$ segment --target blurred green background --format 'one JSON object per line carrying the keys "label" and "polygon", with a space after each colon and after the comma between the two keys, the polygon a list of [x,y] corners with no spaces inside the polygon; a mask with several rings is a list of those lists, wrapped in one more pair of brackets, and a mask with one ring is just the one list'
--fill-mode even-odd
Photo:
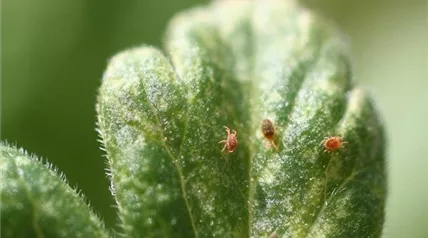
{"label": "blurred green background", "polygon": [[[109,227],[113,227],[116,221],[114,203],[108,189],[109,183],[104,173],[105,162],[99,147],[95,130],[95,101],[100,79],[109,57],[122,50],[143,43],[160,46],[165,26],[174,13],[197,4],[203,4],[209,0],[165,0],[121,1],[105,0],[101,1],[73,0],[64,1],[46,0],[2,0],[1,5],[1,139],[22,146],[29,151],[49,160],[65,173],[71,185],[82,190],[96,211],[102,216]],[[428,0],[384,1],[302,0],[304,5],[333,20],[351,38],[355,80],[373,94],[386,124],[389,137],[388,157],[389,195],[387,206],[387,219],[383,237],[428,237],[428,114],[428,71]]]}

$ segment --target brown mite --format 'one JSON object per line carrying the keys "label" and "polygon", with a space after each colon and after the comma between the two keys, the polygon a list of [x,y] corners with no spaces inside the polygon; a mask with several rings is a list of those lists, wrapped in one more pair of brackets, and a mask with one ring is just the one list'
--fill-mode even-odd
{"label": "brown mite", "polygon": [[322,142],[325,149],[324,151],[327,152],[331,152],[339,149],[344,146],[344,144],[347,142],[342,141],[342,138],[338,136],[334,136],[332,137],[328,137],[324,138],[323,142]]}
{"label": "brown mite", "polygon": [[279,238],[278,234],[276,232],[272,232],[268,237],[269,238]]}
{"label": "brown mite", "polygon": [[222,150],[223,152],[226,148],[229,153],[232,153],[236,148],[238,146],[237,133],[234,129],[231,134],[231,130],[226,126],[223,127],[225,128],[227,133],[227,137],[226,140],[223,140],[218,143],[223,143],[225,144]]}
{"label": "brown mite", "polygon": [[270,143],[277,151],[278,149],[274,141],[275,131],[274,125],[273,125],[272,121],[268,119],[264,119],[262,123],[262,132],[264,136],[267,140],[266,141],[265,146],[268,150],[270,147]]}

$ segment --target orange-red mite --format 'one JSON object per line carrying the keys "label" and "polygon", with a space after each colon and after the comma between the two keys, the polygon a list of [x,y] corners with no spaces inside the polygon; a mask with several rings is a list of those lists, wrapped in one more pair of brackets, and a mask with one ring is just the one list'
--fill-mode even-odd
{"label": "orange-red mite", "polygon": [[231,130],[226,126],[223,127],[225,128],[227,133],[227,137],[226,140],[223,140],[218,143],[223,143],[225,144],[222,150],[223,152],[226,148],[229,153],[232,153],[236,148],[238,146],[237,133],[234,129],[231,134]]}
{"label": "orange-red mite", "polygon": [[329,152],[334,151],[339,149],[343,146],[345,142],[342,141],[341,137],[333,136],[335,137],[329,137],[324,139],[323,142],[324,147],[326,152]]}
{"label": "orange-red mite", "polygon": [[[272,121],[271,121],[268,119],[264,119],[262,123],[262,132],[264,136],[273,146],[277,151],[278,149],[276,145],[275,146],[274,140],[275,130]],[[268,148],[270,147],[268,143],[264,145],[266,146],[264,147]]]}

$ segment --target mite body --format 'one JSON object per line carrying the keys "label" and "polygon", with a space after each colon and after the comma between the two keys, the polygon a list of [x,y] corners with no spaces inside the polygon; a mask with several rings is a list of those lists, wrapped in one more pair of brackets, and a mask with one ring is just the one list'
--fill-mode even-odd
{"label": "mite body", "polygon": [[278,149],[274,141],[275,133],[275,129],[273,124],[271,120],[267,119],[264,119],[262,123],[262,132],[266,140],[265,146],[268,150],[270,147],[271,144],[277,151]]}
{"label": "mite body", "polygon": [[224,146],[222,150],[223,152],[226,148],[229,153],[232,153],[236,148],[238,146],[237,133],[235,130],[232,130],[232,133],[231,130],[226,126],[223,127],[225,128],[227,133],[227,137],[226,140],[223,140],[218,143],[224,143]]}
{"label": "mite body", "polygon": [[332,137],[328,137],[324,138],[323,142],[322,142],[325,149],[325,152],[331,152],[339,149],[343,147],[343,145],[347,142],[342,141],[342,138],[338,136],[334,136]]}
{"label": "mite body", "polygon": [[269,238],[279,238],[279,235],[275,232],[271,233],[268,237]]}

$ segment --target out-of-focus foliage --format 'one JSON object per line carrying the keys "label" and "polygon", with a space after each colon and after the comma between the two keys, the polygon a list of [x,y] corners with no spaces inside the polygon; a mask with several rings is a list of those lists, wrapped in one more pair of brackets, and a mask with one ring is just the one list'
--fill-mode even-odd
{"label": "out-of-focus foliage", "polygon": [[[167,21],[177,11],[205,1],[189,0],[163,0],[127,1],[118,2],[109,0],[103,1],[3,0],[1,7],[1,138],[48,158],[64,172],[72,185],[78,184],[96,209],[106,220],[107,226],[115,223],[114,203],[107,188],[108,184],[103,171],[104,163],[95,132],[95,97],[107,59],[120,50],[145,42],[158,46]],[[428,207],[425,202],[428,198],[428,187],[424,183],[428,178],[428,150],[426,139],[428,108],[427,88],[428,62],[428,24],[427,20],[428,4],[426,0],[394,1],[351,1],[329,0],[325,1],[305,0],[306,5],[333,19],[350,38],[353,46],[355,80],[364,83],[373,93],[386,122],[389,134],[389,193],[385,231],[385,237],[424,237],[428,232]]]}

